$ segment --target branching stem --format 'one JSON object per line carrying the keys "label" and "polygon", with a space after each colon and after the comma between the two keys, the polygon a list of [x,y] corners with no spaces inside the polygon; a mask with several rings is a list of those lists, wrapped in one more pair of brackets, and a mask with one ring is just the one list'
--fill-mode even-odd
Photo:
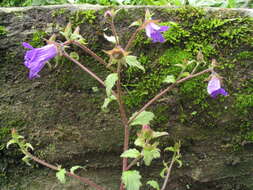
{"label": "branching stem", "polygon": [[[67,175],[75,178],[92,187],[98,190],[106,190],[106,189],[98,185],[89,179],[87,178],[82,177],[70,172],[66,172]],[[44,161],[34,156],[30,153],[26,151],[23,151],[23,153],[36,162],[42,165],[54,170],[59,171],[59,168]]]}
{"label": "branching stem", "polygon": [[187,76],[187,77],[181,79],[170,85],[170,86],[163,90],[158,94],[154,97],[141,108],[128,122],[129,125],[141,112],[142,112],[157,100],[162,96],[167,93],[167,92],[171,90],[179,84],[192,78],[199,76],[208,72],[212,72],[212,69],[210,68],[205,70],[204,70],[195,74]]}

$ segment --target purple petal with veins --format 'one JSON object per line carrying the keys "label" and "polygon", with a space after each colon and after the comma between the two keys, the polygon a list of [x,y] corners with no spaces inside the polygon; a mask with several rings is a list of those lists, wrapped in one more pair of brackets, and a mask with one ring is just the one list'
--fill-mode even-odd
{"label": "purple petal with veins", "polygon": [[28,43],[24,42],[22,45],[26,48],[31,49],[27,51],[24,57],[24,64],[29,70],[29,79],[31,79],[39,77],[38,73],[41,71],[47,61],[51,59],[57,55],[57,48],[54,44],[50,44],[40,48],[34,48]]}

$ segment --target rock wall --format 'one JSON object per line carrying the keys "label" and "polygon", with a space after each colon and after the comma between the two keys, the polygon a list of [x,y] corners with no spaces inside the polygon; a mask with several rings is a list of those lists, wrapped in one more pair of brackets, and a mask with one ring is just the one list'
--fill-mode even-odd
{"label": "rock wall", "polygon": [[[153,128],[169,132],[170,136],[162,141],[162,145],[167,146],[178,140],[182,141],[183,168],[176,169],[168,189],[223,190],[249,190],[253,188],[252,180],[253,158],[252,146],[253,140],[253,89],[252,18],[252,10],[242,9],[204,9],[187,7],[183,8],[157,7],[149,7],[154,13],[154,19],[161,19],[161,24],[171,26],[170,30],[165,33],[166,42],[162,44],[152,44],[145,36],[144,32],[139,34],[134,42],[135,47],[131,49],[148,71],[144,74],[127,69],[124,74],[124,83],[130,94],[125,96],[125,100],[129,108],[129,113],[139,107],[159,91],[164,76],[179,72],[174,65],[185,60],[193,60],[201,50],[208,65],[213,57],[219,62],[218,72],[224,77],[224,84],[229,93],[228,97],[220,97],[216,99],[211,99],[206,92],[205,76],[194,79],[182,85],[161,99],[152,109],[156,115],[156,120],[151,124]],[[80,25],[82,33],[88,42],[88,46],[102,56],[106,57],[102,49],[108,50],[113,47],[103,38],[104,28],[109,27],[105,22],[103,15],[107,8],[98,6],[72,6],[64,5],[58,6],[15,8],[0,8],[0,143],[0,187],[16,189],[21,184],[22,189],[43,189],[39,179],[36,183],[41,187],[24,185],[23,171],[32,172],[19,160],[22,156],[15,147],[7,150],[3,147],[10,136],[10,128],[16,128],[35,148],[35,154],[48,162],[61,164],[66,167],[74,165],[84,164],[92,170],[118,175],[111,171],[119,169],[121,164],[119,156],[122,150],[123,131],[118,115],[113,112],[117,109],[116,105],[111,105],[111,110],[107,113],[102,112],[100,108],[105,97],[103,88],[99,84],[66,60],[60,59],[56,68],[45,68],[41,73],[41,78],[33,80],[27,80],[27,70],[23,64],[24,49],[20,44],[25,41],[29,42],[35,47],[41,47],[44,43],[43,38],[48,38],[53,33],[59,33],[69,21],[75,26]],[[143,17],[146,7],[123,7],[116,18],[115,22],[124,46],[134,29],[127,27],[134,21]],[[103,78],[108,74],[101,65],[84,54],[80,58],[84,64]],[[66,187],[56,186],[60,189],[77,188],[76,183]],[[110,175],[101,174],[101,179],[110,179]],[[18,180],[12,181],[10,176],[15,176]],[[157,168],[151,171],[156,174]],[[136,134],[136,128],[131,133]],[[101,183],[108,183],[100,179]],[[144,172],[149,173],[145,167]]]}

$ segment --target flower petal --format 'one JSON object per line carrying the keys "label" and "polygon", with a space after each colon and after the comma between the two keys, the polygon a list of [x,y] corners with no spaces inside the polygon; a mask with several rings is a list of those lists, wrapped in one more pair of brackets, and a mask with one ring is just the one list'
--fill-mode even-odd
{"label": "flower petal", "polygon": [[159,32],[163,32],[168,30],[170,28],[167,26],[160,26]]}
{"label": "flower petal", "polygon": [[215,98],[220,94],[224,96],[228,96],[228,93],[224,90],[226,89],[221,88],[217,90],[212,92],[211,95],[212,98]]}
{"label": "flower petal", "polygon": [[151,25],[149,24],[147,24],[145,28],[146,34],[149,38],[151,38],[151,34],[153,31],[153,29]]}
{"label": "flower petal", "polygon": [[155,43],[156,42],[160,42],[161,43],[165,42],[165,40],[161,33],[157,31],[153,33],[152,32],[151,37],[153,42]]}
{"label": "flower petal", "polygon": [[[34,48],[26,52],[24,59],[25,59],[24,63],[26,67],[30,70],[29,75],[29,79],[31,79],[39,77],[38,73],[41,71],[47,61],[51,59],[57,55],[57,48],[55,45],[51,44],[40,48]],[[28,47],[26,43],[25,45],[27,47]]]}
{"label": "flower petal", "polygon": [[212,77],[208,84],[207,90],[210,95],[215,91],[220,89],[221,87],[220,81],[219,78],[218,78],[214,75],[212,75]]}
{"label": "flower petal", "polygon": [[29,43],[25,42],[22,43],[23,47],[30,49],[34,49]]}

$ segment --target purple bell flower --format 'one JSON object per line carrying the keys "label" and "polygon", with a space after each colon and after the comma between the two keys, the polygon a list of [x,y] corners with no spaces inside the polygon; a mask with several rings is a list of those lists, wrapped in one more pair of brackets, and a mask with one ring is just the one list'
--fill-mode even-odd
{"label": "purple bell flower", "polygon": [[27,51],[24,58],[24,64],[29,70],[29,79],[40,77],[39,73],[45,65],[45,63],[49,60],[53,58],[57,55],[57,48],[54,44],[50,44],[40,48],[33,48],[29,43],[23,42],[22,46],[29,49],[31,49]]}
{"label": "purple bell flower", "polygon": [[151,38],[154,43],[156,42],[160,42],[161,43],[165,42],[165,40],[161,33],[162,32],[166,31],[170,28],[167,26],[161,26],[154,24],[156,23],[151,22],[149,23],[145,26],[146,34],[149,38]]}
{"label": "purple bell flower", "polygon": [[220,94],[224,96],[226,96],[229,94],[222,88],[221,87],[221,83],[219,78],[213,74],[211,79],[208,84],[207,90],[211,97],[214,98],[215,98]]}

